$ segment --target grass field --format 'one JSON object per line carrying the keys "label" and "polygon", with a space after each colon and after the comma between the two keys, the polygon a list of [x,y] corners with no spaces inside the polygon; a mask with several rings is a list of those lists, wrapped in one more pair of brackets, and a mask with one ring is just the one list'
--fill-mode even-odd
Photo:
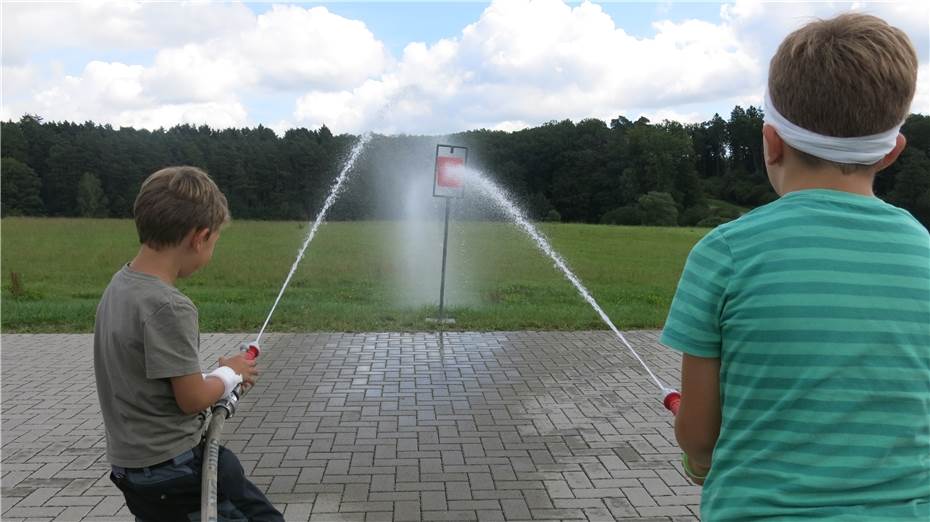
{"label": "grass field", "polygon": [[[134,256],[137,246],[133,223],[127,220],[53,219],[6,218],[2,220],[2,332],[91,332],[96,303],[113,273]],[[424,319],[435,312],[438,294],[433,304],[410,304],[399,298],[395,275],[404,269],[404,260],[393,254],[396,222],[341,222],[324,224],[308,250],[270,323],[268,331],[403,331],[436,329]],[[456,280],[462,270],[450,274],[449,288],[467,288],[472,299],[451,309],[456,330],[601,329],[606,327],[557,270],[520,231],[508,224],[465,222],[451,225],[453,265],[468,268],[465,280]],[[619,328],[656,328],[662,325],[688,251],[707,229],[628,227],[564,224],[547,224],[540,227]],[[308,230],[302,222],[236,222],[223,232],[211,265],[178,285],[199,307],[202,332],[259,330]],[[11,290],[11,271],[21,274],[22,290],[15,297]],[[432,272],[422,274],[423,279],[439,280],[439,265]]]}

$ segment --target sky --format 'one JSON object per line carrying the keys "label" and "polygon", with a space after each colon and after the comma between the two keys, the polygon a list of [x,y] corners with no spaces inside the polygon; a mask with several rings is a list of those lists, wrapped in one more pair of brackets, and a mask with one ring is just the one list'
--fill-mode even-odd
{"label": "sky", "polygon": [[28,112],[52,121],[84,121],[153,129],[185,123],[221,128],[265,126],[281,134],[289,128],[327,126],[336,133],[442,134],[481,128],[511,131],[555,120],[597,118],[607,121],[620,115],[686,123],[704,121],[719,112],[725,119],[735,105],[761,105],[769,60],[781,39],[807,22],[852,10],[878,15],[906,32],[914,43],[920,60],[918,90],[911,111],[930,115],[930,2],[566,2],[562,0],[497,0],[490,2],[143,3],[94,1],[78,3],[2,2],[2,92],[0,118],[16,120]]}

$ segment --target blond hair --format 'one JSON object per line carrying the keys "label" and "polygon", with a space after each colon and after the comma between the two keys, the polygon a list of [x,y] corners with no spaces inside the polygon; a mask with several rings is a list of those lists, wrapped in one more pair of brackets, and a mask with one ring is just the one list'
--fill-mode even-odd
{"label": "blond hair", "polygon": [[[838,137],[858,137],[880,133],[895,127],[906,118],[915,93],[918,62],[915,48],[905,33],[874,16],[857,13],[847,13],[828,20],[820,20],[810,23],[788,35],[781,44],[770,62],[768,88],[773,105],[785,118],[799,126],[822,135]],[[845,173],[869,167],[834,163],[796,150],[802,160],[812,166],[827,164],[839,166]]]}
{"label": "blond hair", "polygon": [[143,183],[134,205],[134,217],[140,243],[156,248],[178,245],[191,230],[207,229],[214,232],[230,219],[226,198],[211,178],[201,169],[189,166],[177,166],[162,169],[150,175]]}

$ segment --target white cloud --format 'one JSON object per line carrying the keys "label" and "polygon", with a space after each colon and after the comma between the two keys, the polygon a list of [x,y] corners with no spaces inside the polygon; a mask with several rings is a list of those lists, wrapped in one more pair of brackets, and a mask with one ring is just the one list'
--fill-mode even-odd
{"label": "white cloud", "polygon": [[[148,127],[185,122],[227,126],[252,124],[242,101],[252,92],[279,92],[294,99],[299,93],[287,89],[348,89],[366,93],[371,89],[355,87],[370,77],[380,76],[391,60],[382,43],[359,21],[345,19],[321,7],[275,6],[257,17],[247,7],[218,4],[120,4],[66,5],[60,10],[16,4],[9,18],[3,18],[4,46],[9,40],[15,56],[57,46],[141,48],[175,42],[157,49],[151,64],[92,61],[78,74],[64,75],[51,66],[44,79],[30,84],[16,80],[4,83],[4,113],[36,112],[51,120],[75,119],[124,124],[141,121]],[[17,24],[34,23],[37,28],[48,28],[48,39],[26,35]],[[163,20],[164,15],[187,21],[169,23]],[[200,34],[194,34],[199,21],[204,23]],[[37,42],[36,48],[29,48],[29,42]],[[51,29],[59,25],[63,28],[56,32]],[[18,69],[9,69],[15,77]],[[5,74],[7,56],[4,48]],[[170,117],[181,118],[172,123]]]}
{"label": "white cloud", "polygon": [[[290,125],[317,126],[324,123],[337,132],[372,130],[383,132],[442,133],[480,127],[513,130],[555,119],[596,117],[607,120],[620,115],[693,121],[716,105],[725,118],[734,103],[759,105],[770,57],[783,36],[815,17],[828,17],[852,8],[876,14],[909,32],[923,60],[914,111],[930,112],[930,76],[926,62],[930,5],[925,2],[867,3],[836,2],[764,3],[741,0],[721,6],[719,20],[655,20],[649,37],[633,36],[594,3],[566,4],[559,0],[498,0],[458,34],[435,42],[410,42],[396,58],[364,23],[337,15],[322,7],[275,5],[258,15],[242,4],[187,3],[175,4],[100,3],[64,4],[3,4],[3,116],[12,118],[29,111],[53,120],[74,119],[151,127],[186,122],[221,126],[266,124],[281,132]],[[86,63],[79,71],[47,56],[67,48],[106,57]],[[261,107],[249,107],[249,100],[261,100]],[[288,115],[275,106],[293,107]]]}
{"label": "white cloud", "polygon": [[391,95],[398,90],[389,77],[384,81],[376,81],[370,80],[350,91],[312,91],[298,98],[294,115],[298,120],[309,123],[312,128],[325,124],[336,131],[351,130],[364,130],[377,123],[375,119],[388,107]]}
{"label": "white cloud", "polygon": [[51,49],[85,49],[104,50],[151,49],[169,46],[182,46],[188,43],[220,37],[231,38],[254,22],[255,15],[243,4],[221,4],[198,2],[147,3],[119,1],[96,1],[92,2],[64,2],[42,3],[35,2],[3,3],[3,58],[5,63],[20,63],[32,54]]}
{"label": "white cloud", "polygon": [[743,45],[761,58],[766,66],[783,38],[791,32],[816,19],[827,19],[847,11],[854,11],[875,15],[908,33],[920,56],[926,57],[930,49],[930,37],[928,25],[930,18],[930,4],[922,0],[900,0],[892,2],[854,2],[850,1],[812,2],[759,2],[755,0],[738,0],[721,6],[721,20],[730,25],[737,33]]}
{"label": "white cloud", "polygon": [[390,59],[387,51],[362,22],[335,15],[323,7],[304,9],[300,7],[275,5],[271,11],[259,16],[254,28],[242,35],[241,41],[233,43],[241,46],[241,55],[244,60],[258,69],[263,83],[287,89],[311,85],[321,88],[342,88],[358,84],[382,72]]}
{"label": "white cloud", "polygon": [[57,85],[37,93],[34,99],[38,103],[40,114],[46,114],[50,111],[69,115],[62,119],[81,121],[92,118],[93,112],[103,100],[115,110],[140,107],[146,102],[140,96],[142,92],[141,80],[144,70],[142,66],[130,66],[119,63],[107,63],[94,61],[87,64],[81,76],[67,76]]}
{"label": "white cloud", "polygon": [[20,92],[27,89],[34,84],[38,72],[35,66],[30,64],[24,65],[8,65],[4,63],[0,72],[0,78],[2,78],[2,89],[4,93],[11,92]]}
{"label": "white cloud", "polygon": [[[641,39],[626,34],[598,5],[587,3],[572,7],[557,0],[512,0],[493,2],[476,22],[464,28],[459,38],[441,40],[435,44],[413,43],[407,46],[397,67],[378,82],[382,99],[396,93],[401,99],[391,108],[392,124],[413,124],[420,132],[443,132],[476,127],[497,127],[503,122],[538,123],[552,119],[596,117],[613,118],[624,107],[658,107],[685,101],[692,103],[713,98],[736,87],[758,84],[760,72],[757,62],[741,49],[735,35],[728,27],[695,20],[676,23],[666,21],[655,24],[655,38]],[[358,132],[374,120],[362,114],[378,108],[371,87],[340,91],[336,97],[317,90],[301,98],[294,116],[299,121],[318,124],[321,110],[338,130]],[[401,87],[411,85],[414,103],[404,103]],[[308,110],[309,105],[326,108]]]}
{"label": "white cloud", "polygon": [[245,108],[241,103],[234,101],[226,102],[212,102],[167,104],[136,110],[122,111],[116,117],[119,124],[139,128],[151,128],[168,127],[183,123],[188,123],[196,125],[205,124],[215,128],[241,127],[247,125],[247,113]]}
{"label": "white cloud", "polygon": [[31,105],[32,111],[52,120],[87,121],[106,122],[117,125],[149,128],[168,127],[181,123],[204,124],[219,127],[243,126],[247,123],[245,107],[234,99],[211,101],[179,102],[157,102],[146,95],[144,87],[147,72],[144,67],[94,61],[88,64],[79,76],[67,76],[57,84],[35,94]]}
{"label": "white cloud", "polygon": [[[311,128],[325,124],[335,129],[356,128],[362,128],[370,113],[377,109],[377,103],[365,103],[363,89],[357,89],[353,91],[342,91],[334,92],[314,91],[301,96],[296,103],[295,118],[310,123]],[[382,98],[378,94],[376,98]]]}
{"label": "white cloud", "polygon": [[[721,7],[721,19],[732,25],[742,43],[755,54],[759,56],[767,73],[768,63],[783,38],[810,21],[829,18],[848,11],[854,11],[875,15],[907,33],[915,47],[921,64],[919,68],[917,91],[912,107],[912,112],[930,113],[930,72],[927,60],[930,55],[930,4],[922,0],[886,2],[796,2],[789,5],[765,3],[748,0],[739,0]],[[754,92],[734,93],[743,106],[750,104],[760,105],[764,83],[760,83]]]}
{"label": "white cloud", "polygon": [[526,122],[520,121],[513,121],[507,120],[498,123],[492,126],[491,130],[510,132],[512,132],[524,129],[532,126]]}
{"label": "white cloud", "polygon": [[633,115],[628,118],[635,122],[640,116],[644,116],[652,122],[655,123],[661,122],[666,120],[678,122],[683,124],[704,122],[712,116],[693,111],[689,112],[680,112],[675,110],[665,109],[655,111],[641,114],[637,116]]}
{"label": "white cloud", "polygon": [[242,87],[251,84],[255,79],[253,66],[237,58],[235,53],[230,52],[220,43],[203,45],[191,44],[178,48],[165,49],[157,53],[154,64],[145,70],[144,77],[146,91],[162,102],[170,103],[185,102],[205,102],[229,97]]}
{"label": "white cloud", "polygon": [[696,20],[677,23],[663,21],[653,24],[657,34],[652,38],[634,38],[615,26],[613,20],[596,5],[588,3],[572,8],[553,0],[541,0],[537,2],[496,2],[479,21],[465,30],[462,38],[463,56],[478,54],[480,62],[471,65],[481,74],[476,80],[491,88],[504,86],[507,94],[512,92],[509,86],[531,86],[528,92],[537,95],[522,112],[549,112],[546,117],[559,117],[560,113],[573,117],[584,117],[625,106],[660,105],[684,98],[692,102],[713,95],[721,89],[747,83],[758,71],[752,58],[741,51],[734,36],[727,28]]}

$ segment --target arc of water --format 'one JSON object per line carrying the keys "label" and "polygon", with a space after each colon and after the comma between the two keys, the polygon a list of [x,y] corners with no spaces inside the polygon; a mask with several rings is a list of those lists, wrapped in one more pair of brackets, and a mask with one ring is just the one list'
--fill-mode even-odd
{"label": "arc of water", "polygon": [[[213,414],[206,435],[206,446],[208,450],[203,463],[201,512],[206,521],[217,521],[217,502],[216,479],[219,443],[225,421],[235,411],[237,402],[248,390],[237,387],[237,393],[233,394],[231,399],[225,396],[212,407]],[[332,187],[306,238],[298,252],[297,256],[254,342],[249,344],[244,356],[249,359],[256,359],[260,354],[259,342],[273,314],[308,247],[325,218],[327,212],[333,204],[342,190],[345,182],[366,143],[371,139],[371,133],[365,133],[360,138],[351,151],[341,171],[334,182]]]}
{"label": "arc of water", "polygon": [[258,344],[277,306],[307,249],[325,218],[326,214],[341,193],[343,186],[360,154],[364,147],[371,138],[371,133],[364,133],[351,151],[342,170],[335,180],[331,189],[306,238],[298,252],[297,256],[281,287],[279,292],[255,340],[255,344]]}
{"label": "arc of water", "polygon": [[576,275],[569,269],[566,263],[558,253],[554,250],[546,239],[528,220],[524,214],[506,195],[504,190],[478,172],[468,168],[464,168],[468,180],[472,182],[513,219],[515,223],[531,237],[539,249],[548,256],[582,296],[593,308],[602,320],[622,342],[633,356],[646,371],[664,395],[677,392],[662,383],[610,319]]}
{"label": "arc of water", "polygon": [[[335,180],[322,208],[315,219],[309,232],[299,251],[297,256],[254,342],[257,346],[260,340],[298,265],[324,219],[329,209],[338,197],[343,188],[344,183],[348,177],[363,148],[372,139],[372,130],[361,135],[358,141],[351,151],[342,170]],[[374,116],[373,122],[379,122],[385,119],[396,102],[408,97],[419,89],[413,85],[400,85],[391,97],[381,107]]]}

